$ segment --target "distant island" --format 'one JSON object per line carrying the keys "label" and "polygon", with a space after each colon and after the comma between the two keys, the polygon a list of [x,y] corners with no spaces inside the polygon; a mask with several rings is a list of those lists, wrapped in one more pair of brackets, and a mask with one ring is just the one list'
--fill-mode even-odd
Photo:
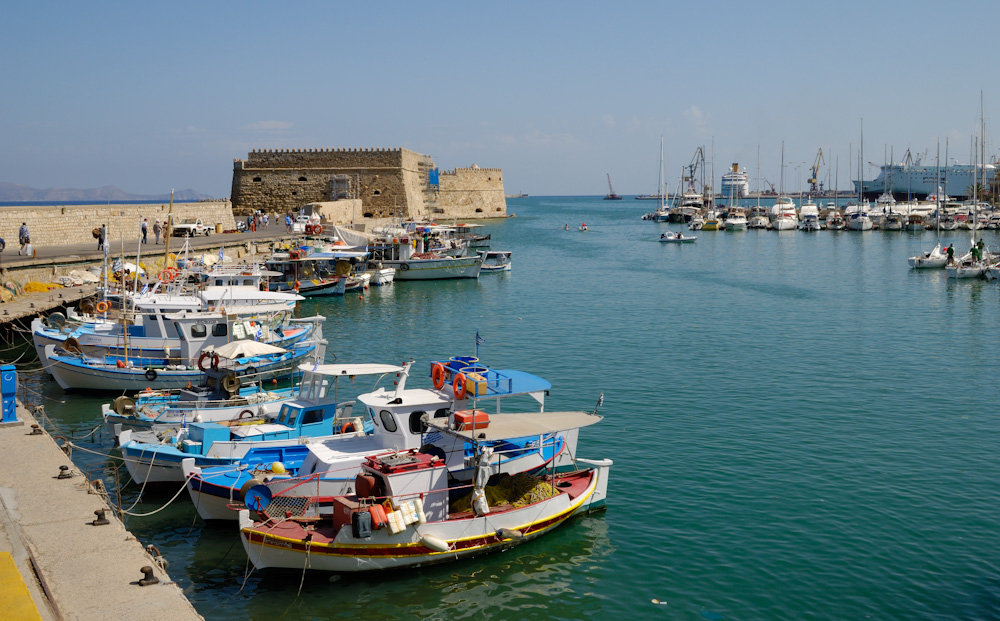
{"label": "distant island", "polygon": [[[169,193],[161,195],[139,195],[126,192],[115,186],[108,186],[90,189],[62,188],[38,189],[18,184],[7,182],[0,182],[0,202],[43,202],[50,203],[87,202],[96,203],[138,201],[168,201],[170,197]],[[206,200],[213,198],[190,189],[174,191],[174,200],[181,202],[190,202]]]}

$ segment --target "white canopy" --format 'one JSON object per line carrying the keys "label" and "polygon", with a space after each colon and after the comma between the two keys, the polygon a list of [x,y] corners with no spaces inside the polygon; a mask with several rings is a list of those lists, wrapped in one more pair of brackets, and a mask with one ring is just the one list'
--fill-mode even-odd
{"label": "white canopy", "polygon": [[248,339],[244,339],[231,342],[214,349],[214,353],[218,354],[221,357],[228,359],[266,355],[278,353],[284,353],[288,350],[276,346]]}
{"label": "white canopy", "polygon": [[343,364],[326,364],[316,365],[306,363],[298,365],[299,370],[306,372],[310,372],[322,375],[339,376],[364,375],[369,375],[398,372],[403,371],[402,367],[391,365],[371,363]]}

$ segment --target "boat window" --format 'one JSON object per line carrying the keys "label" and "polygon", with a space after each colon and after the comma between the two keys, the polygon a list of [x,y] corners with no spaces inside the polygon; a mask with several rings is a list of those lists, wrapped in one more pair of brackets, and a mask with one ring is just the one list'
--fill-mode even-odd
{"label": "boat window", "polygon": [[382,410],[380,413],[380,417],[382,424],[386,431],[391,433],[397,431],[398,428],[395,420],[393,417],[391,412],[387,410]]}
{"label": "boat window", "polygon": [[323,418],[323,408],[314,408],[304,412],[302,420],[303,425],[320,422]]}
{"label": "boat window", "polygon": [[443,408],[435,411],[433,417],[434,418],[447,418],[451,411],[447,408]]}
{"label": "boat window", "polygon": [[228,332],[228,325],[225,323],[220,323],[212,326],[212,336],[222,337],[227,336]]}
{"label": "boat window", "polygon": [[207,327],[203,324],[194,324],[191,328],[191,333],[192,337],[199,338],[207,336]]}
{"label": "boat window", "polygon": [[157,316],[154,314],[150,314],[152,315],[148,315],[148,321],[155,324]]}
{"label": "boat window", "polygon": [[368,416],[373,422],[377,424],[379,420],[375,417],[375,413],[372,408],[368,408],[367,411]]}
{"label": "boat window", "polygon": [[411,433],[418,434],[422,433],[425,429],[425,428],[420,419],[427,414],[423,411],[413,411],[409,417],[409,428]]}
{"label": "boat window", "polygon": [[247,278],[249,279],[244,279],[243,284],[244,285],[249,286],[253,286],[253,279]]}
{"label": "boat window", "polygon": [[289,426],[295,426],[300,412],[300,408],[295,408],[289,407],[287,414],[287,419],[286,424]]}

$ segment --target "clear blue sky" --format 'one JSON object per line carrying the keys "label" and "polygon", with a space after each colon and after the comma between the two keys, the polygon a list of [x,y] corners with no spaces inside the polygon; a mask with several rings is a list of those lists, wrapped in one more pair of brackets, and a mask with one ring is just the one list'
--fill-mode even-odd
{"label": "clear blue sky", "polygon": [[605,194],[607,172],[619,194],[652,193],[656,188],[660,135],[664,135],[666,176],[671,185],[700,145],[710,157],[714,140],[716,179],[732,161],[745,165],[753,181],[759,144],[763,177],[778,183],[782,140],[785,144],[785,190],[801,189],[819,147],[832,167],[839,159],[839,186],[848,188],[850,148],[857,154],[863,117],[866,161],[881,163],[887,150],[934,153],[938,139],[950,138],[952,158],[969,162],[971,136],[978,135],[980,90],[985,97],[988,157],[996,154],[989,132],[991,110],[1000,105],[995,41],[1000,7],[984,2],[692,2],[241,2],[41,2],[8,3],[0,29],[0,61],[4,83],[0,124],[0,180],[41,188],[117,186],[135,194],[160,194],[187,187],[213,196],[229,196],[233,160],[256,148],[404,147],[433,156],[441,169],[472,165],[503,168],[506,191],[536,194]]}

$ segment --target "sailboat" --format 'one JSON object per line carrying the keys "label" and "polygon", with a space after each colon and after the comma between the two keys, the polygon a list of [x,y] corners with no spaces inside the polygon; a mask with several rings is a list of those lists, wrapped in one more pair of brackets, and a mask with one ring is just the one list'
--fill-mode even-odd
{"label": "sailboat", "polygon": [[653,221],[660,222],[665,222],[669,221],[670,209],[667,204],[667,187],[664,179],[663,156],[663,138],[661,135],[660,150],[660,163],[658,178],[658,186],[660,190],[659,198],[660,202],[658,209],[654,213]]}
{"label": "sailboat", "polygon": [[798,226],[798,218],[795,209],[795,205],[791,198],[784,195],[783,188],[784,158],[784,142],[782,142],[781,171],[779,186],[779,195],[774,206],[772,208],[772,215],[771,228],[778,231],[785,230],[795,230]]}
{"label": "sailboat", "polygon": [[[982,159],[979,155],[979,148],[974,151],[977,161],[973,169],[973,209],[971,229],[972,233],[970,243],[970,252],[946,267],[948,277],[957,279],[978,278],[986,275],[989,268],[988,262],[984,257],[984,246],[981,241],[977,244],[975,237],[978,222],[980,162],[985,162],[985,150],[983,145]],[[985,136],[985,129],[982,110],[982,93],[981,96],[981,131],[983,143]]]}
{"label": "sailboat", "polygon": [[[947,253],[941,250],[940,233],[940,220],[938,217],[938,241],[935,247],[930,251],[917,256],[911,257],[907,260],[910,266],[915,269],[921,269],[940,268],[945,267],[948,261]],[[940,199],[942,193],[939,187],[939,191],[935,195],[936,213],[940,211],[941,206]],[[938,154],[937,161],[938,177],[937,181],[940,182],[940,149],[938,144]],[[911,214],[911,218],[915,217]]]}
{"label": "sailboat", "polygon": [[859,171],[859,203],[856,210],[851,214],[847,224],[848,230],[859,231],[869,231],[873,229],[873,223],[868,211],[869,207],[867,203],[863,201],[863,193],[861,189],[864,185],[863,178],[863,126],[862,124],[860,157],[858,161]]}

